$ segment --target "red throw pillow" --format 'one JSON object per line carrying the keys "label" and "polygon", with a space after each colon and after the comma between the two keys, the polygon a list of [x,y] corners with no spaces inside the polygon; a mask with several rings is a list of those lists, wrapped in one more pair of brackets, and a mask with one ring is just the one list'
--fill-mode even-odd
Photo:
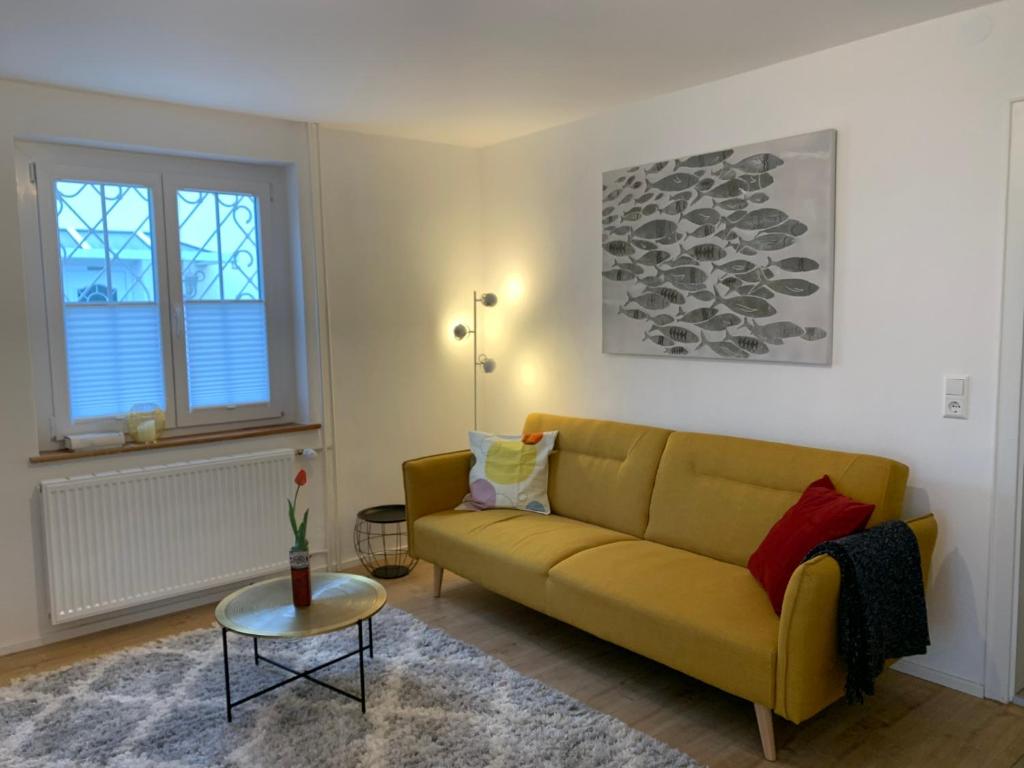
{"label": "red throw pillow", "polygon": [[822,542],[842,537],[864,529],[874,509],[874,505],[858,502],[837,492],[830,478],[826,475],[809,485],[800,498],[770,530],[758,548],[749,558],[747,566],[752,575],[762,584],[776,613],[781,614],[784,595],[791,576],[811,549]]}

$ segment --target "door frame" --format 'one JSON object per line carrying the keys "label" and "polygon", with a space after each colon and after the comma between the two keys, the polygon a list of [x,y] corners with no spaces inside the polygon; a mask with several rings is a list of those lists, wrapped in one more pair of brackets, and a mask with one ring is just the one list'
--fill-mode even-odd
{"label": "door frame", "polygon": [[1005,702],[1012,700],[1016,693],[1017,654],[1021,566],[1021,527],[1024,472],[1021,465],[1024,460],[1022,406],[1024,367],[1024,103],[1023,99],[1011,102],[1010,111],[1003,278],[995,450],[994,494],[990,532],[985,644],[984,693],[986,697]]}

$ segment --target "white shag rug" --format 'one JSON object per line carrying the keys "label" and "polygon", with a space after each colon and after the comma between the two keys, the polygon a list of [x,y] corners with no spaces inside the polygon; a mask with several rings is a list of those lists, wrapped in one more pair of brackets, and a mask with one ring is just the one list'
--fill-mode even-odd
{"label": "white shag rug", "polygon": [[[411,768],[415,766],[530,768],[577,766],[588,768],[695,768],[693,759],[603,713],[599,713],[395,608],[386,608],[374,620],[375,659],[366,659],[367,713],[361,714],[359,704],[301,679],[234,709],[234,723],[226,723],[220,629],[212,628],[190,632],[22,680],[0,690],[0,766],[74,768],[190,768],[194,766],[334,766],[350,768]],[[356,647],[355,629],[305,640],[260,642],[260,652],[296,668],[306,668]],[[230,633],[232,693],[236,700],[286,675],[267,664],[253,665],[251,640]],[[317,674],[322,680],[358,692],[358,660],[353,657]]]}

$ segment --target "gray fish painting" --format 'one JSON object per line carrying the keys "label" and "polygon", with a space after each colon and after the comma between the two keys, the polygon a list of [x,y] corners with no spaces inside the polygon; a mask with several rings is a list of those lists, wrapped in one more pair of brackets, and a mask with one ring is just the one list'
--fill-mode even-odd
{"label": "gray fish painting", "polygon": [[663,270],[660,274],[669,279],[678,279],[684,282],[693,284],[705,282],[708,278],[708,274],[699,268],[692,266],[682,266]]}
{"label": "gray fish painting", "polygon": [[770,348],[761,340],[751,336],[728,336],[728,340],[742,350],[748,353],[760,355],[770,353]]}
{"label": "gray fish painting", "polygon": [[635,263],[646,266],[655,266],[668,260],[673,257],[669,252],[662,250],[650,250],[645,252],[639,257],[635,259]]}
{"label": "gray fish painting", "polygon": [[683,239],[684,241],[690,238],[704,239],[712,235],[715,231],[715,226],[710,224],[706,224],[684,234]]}
{"label": "gray fish painting", "polygon": [[737,359],[744,359],[748,357],[748,353],[744,351],[730,341],[709,341],[705,344],[722,357]]}
{"label": "gray fish painting", "polygon": [[791,219],[785,222],[769,228],[765,230],[765,233],[780,233],[789,235],[795,238],[805,234],[808,230],[807,225],[796,219]]}
{"label": "gray fish painting", "polygon": [[744,198],[730,198],[717,203],[718,206],[727,211],[734,211],[746,209],[750,204],[748,200]]}
{"label": "gray fish painting", "polygon": [[[751,192],[758,190],[763,190],[774,183],[774,176],[769,173],[763,173],[761,174],[749,174],[738,177],[743,184],[746,191]],[[765,202],[767,198],[759,202]]]}
{"label": "gray fish painting", "polygon": [[834,253],[835,131],[828,130],[750,145],[703,152],[607,172],[603,175],[601,213],[602,239],[603,343],[605,352],[672,356],[682,359],[709,358],[751,363],[764,361],[827,364],[831,362]]}
{"label": "gray fish painting", "polygon": [[778,209],[766,207],[750,211],[734,213],[728,217],[731,227],[743,230],[762,230],[779,225],[789,218],[788,214]]}
{"label": "gray fish painting", "polygon": [[769,317],[777,313],[775,307],[768,301],[759,297],[741,295],[733,297],[724,297],[719,300],[734,312],[740,315],[748,317],[757,318]]}
{"label": "gray fish painting", "polygon": [[676,222],[666,219],[656,219],[646,222],[638,227],[634,232],[634,237],[645,239],[657,239],[664,238],[677,232],[678,226]]}
{"label": "gray fish painting", "polygon": [[741,325],[742,321],[737,315],[730,313],[719,314],[697,324],[701,329],[711,331],[722,331],[735,326]]}
{"label": "gray fish painting", "polygon": [[714,225],[718,223],[722,217],[720,213],[712,208],[701,208],[690,211],[682,217],[695,226]]}
{"label": "gray fish painting", "polygon": [[668,336],[673,341],[681,343],[695,343],[700,341],[699,336],[687,328],[680,326],[669,326],[659,330]]}
{"label": "gray fish painting", "polygon": [[734,179],[718,185],[710,189],[707,194],[713,198],[732,198],[738,196],[744,189],[739,181]]}
{"label": "gray fish painting", "polygon": [[697,184],[700,178],[692,174],[679,172],[667,175],[650,183],[652,187],[661,191],[670,192],[677,192],[688,189]]}
{"label": "gray fish painting", "polygon": [[771,280],[766,283],[767,286],[777,293],[789,296],[809,296],[819,290],[819,285],[806,280],[795,278],[785,278],[787,279]]}
{"label": "gray fish painting", "polygon": [[635,320],[644,319],[648,319],[649,315],[642,310],[634,309],[627,309],[619,306],[618,313]]}
{"label": "gray fish painting", "polygon": [[770,153],[760,153],[760,154],[749,156],[735,163],[729,163],[728,166],[747,173],[755,174],[770,171],[782,165],[784,161],[775,155]]}
{"label": "gray fish painting", "polygon": [[684,313],[679,319],[683,322],[697,324],[708,320],[716,315],[719,311],[714,307],[700,307]]}
{"label": "gray fish painting", "polygon": [[659,274],[648,276],[637,276],[636,278],[637,282],[647,287],[656,287],[664,284],[666,280],[664,276],[659,273]]}
{"label": "gray fish painting", "polygon": [[697,155],[692,156],[683,160],[677,160],[675,167],[702,168],[719,164],[735,154],[733,149],[724,150]]}
{"label": "gray fish painting", "polygon": [[649,310],[655,310],[667,308],[671,303],[668,298],[656,293],[644,293],[637,296],[629,296],[628,304],[634,303],[643,308]]}
{"label": "gray fish painting", "polygon": [[736,274],[745,273],[755,269],[756,265],[752,262],[740,259],[738,260],[734,260],[720,265],[716,265],[717,268],[725,272],[732,274]]}
{"label": "gray fish painting", "polygon": [[633,272],[618,268],[612,268],[602,272],[602,274],[606,279],[620,282],[630,280],[634,280],[636,276]]}
{"label": "gray fish painting", "polygon": [[781,269],[788,272],[805,272],[819,270],[820,264],[812,259],[801,257],[788,257],[775,262],[769,259],[767,264],[776,266]]}
{"label": "gray fish painting", "polygon": [[804,330],[800,325],[787,321],[778,321],[763,325],[759,325],[752,323],[750,327],[751,333],[763,339],[772,340],[781,340],[803,336]]}
{"label": "gray fish painting", "polygon": [[685,303],[686,298],[685,294],[673,288],[665,287],[661,287],[656,289],[655,288],[655,293],[667,299],[674,304],[681,304]]}
{"label": "gray fish painting", "polygon": [[797,241],[793,236],[781,233],[765,233],[757,235],[754,239],[749,240],[745,240],[741,237],[736,239],[733,245],[734,248],[746,247],[751,248],[757,251],[768,251],[781,250],[788,247]]}
{"label": "gray fish painting", "polygon": [[613,256],[620,257],[629,256],[635,253],[635,248],[629,242],[620,240],[613,240],[603,244],[604,249]]}
{"label": "gray fish painting", "polygon": [[654,343],[664,347],[672,346],[674,344],[673,340],[661,335],[652,335],[648,332],[644,332],[644,339],[652,341]]}
{"label": "gray fish painting", "polygon": [[681,252],[695,259],[699,262],[712,262],[717,261],[727,256],[727,251],[719,245],[712,243],[701,243]]}

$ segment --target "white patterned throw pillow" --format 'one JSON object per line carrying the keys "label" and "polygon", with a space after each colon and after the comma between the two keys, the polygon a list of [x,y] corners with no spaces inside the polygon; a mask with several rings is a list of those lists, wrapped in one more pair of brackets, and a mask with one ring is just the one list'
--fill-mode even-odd
{"label": "white patterned throw pillow", "polygon": [[457,509],[513,508],[550,515],[550,504],[547,491],[548,481],[548,458],[556,442],[557,431],[533,433],[520,436],[495,435],[475,431],[469,433],[469,444],[474,458],[469,477],[470,491]]}

